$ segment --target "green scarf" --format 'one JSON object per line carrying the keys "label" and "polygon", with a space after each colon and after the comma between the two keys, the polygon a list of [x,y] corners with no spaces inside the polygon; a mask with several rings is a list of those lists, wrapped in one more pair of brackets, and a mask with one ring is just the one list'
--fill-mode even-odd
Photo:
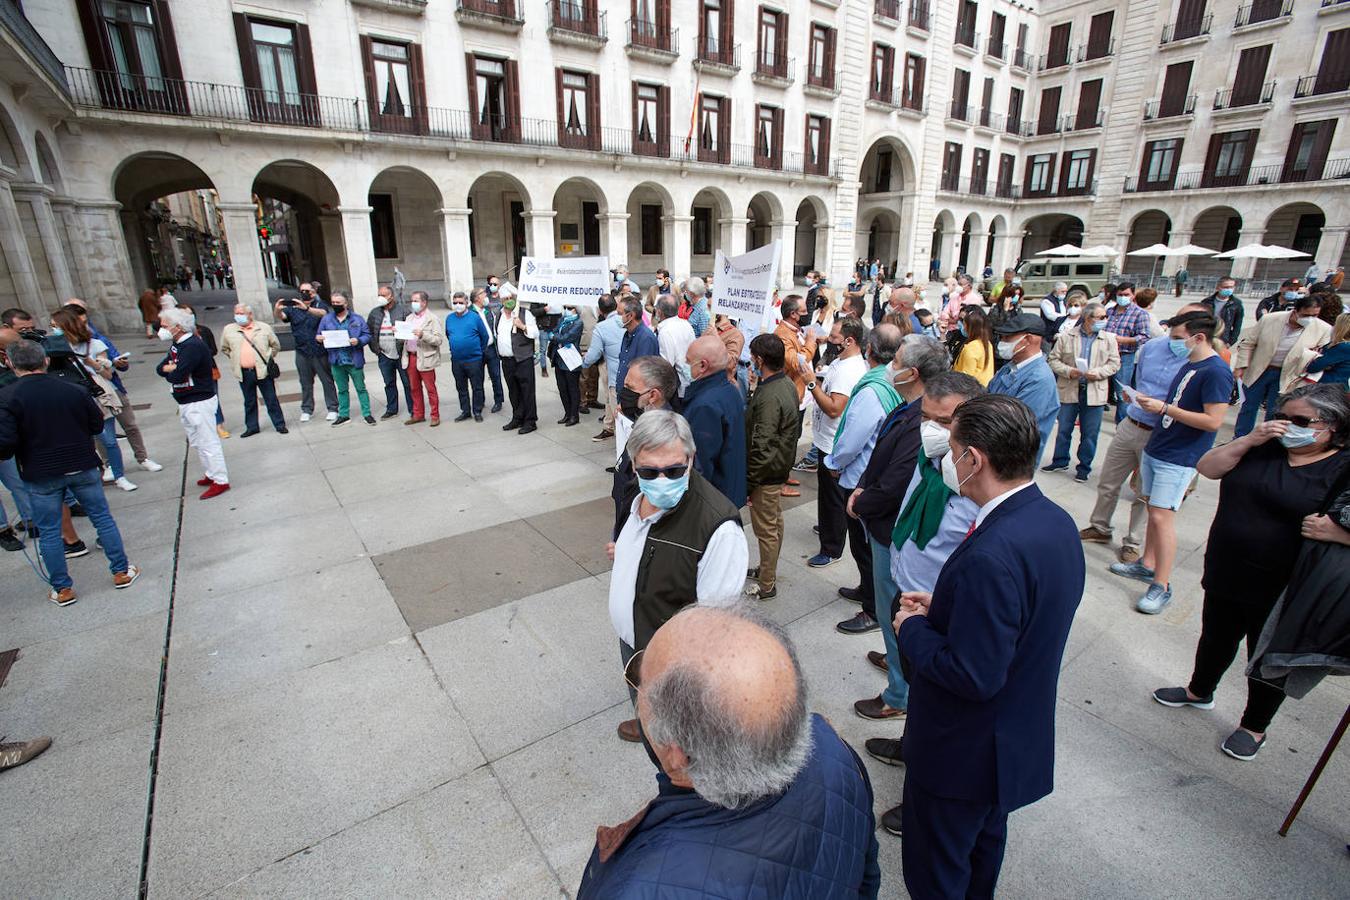
{"label": "green scarf", "polygon": [[844,432],[847,416],[853,400],[862,390],[870,386],[874,387],[883,409],[883,419],[904,402],[892,384],[890,370],[886,364],[870,369],[856,384],[850,394],[849,400],[841,414],[835,436],[835,444]]}
{"label": "green scarf", "polygon": [[906,540],[912,538],[919,549],[923,550],[939,529],[947,501],[955,493],[946,486],[939,470],[932,466],[921,450],[917,458],[921,479],[897,520],[892,535],[892,543],[895,548],[902,548]]}

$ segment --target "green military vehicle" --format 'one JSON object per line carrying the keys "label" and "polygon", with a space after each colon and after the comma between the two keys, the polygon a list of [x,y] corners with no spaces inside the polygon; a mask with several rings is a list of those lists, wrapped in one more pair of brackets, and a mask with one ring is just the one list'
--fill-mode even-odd
{"label": "green military vehicle", "polygon": [[1030,258],[1022,261],[1015,270],[1028,297],[1041,298],[1052,292],[1056,283],[1065,282],[1071,291],[1080,290],[1092,299],[1115,275],[1113,258],[1096,256],[1044,256]]}

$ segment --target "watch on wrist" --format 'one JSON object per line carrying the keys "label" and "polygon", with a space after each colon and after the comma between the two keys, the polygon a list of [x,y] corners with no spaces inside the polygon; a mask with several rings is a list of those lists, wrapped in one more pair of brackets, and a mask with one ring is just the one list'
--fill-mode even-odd
{"label": "watch on wrist", "polygon": [[806,391],[814,391],[817,387],[817,382],[811,380],[806,386]]}

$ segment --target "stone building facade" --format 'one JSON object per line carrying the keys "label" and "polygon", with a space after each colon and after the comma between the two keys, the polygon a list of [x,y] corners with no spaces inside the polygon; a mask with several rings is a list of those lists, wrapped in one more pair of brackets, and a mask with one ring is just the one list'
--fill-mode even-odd
{"label": "stone building facade", "polygon": [[[1324,267],[1344,260],[1350,215],[1350,43],[1350,3],[1333,0],[1124,0],[786,0],[113,0],[0,1],[0,304],[45,309],[53,297],[81,293],[113,324],[134,323],[134,297],[154,278],[141,211],[154,200],[181,191],[212,191],[241,296],[263,308],[268,276],[261,251],[285,255],[287,272],[370,298],[395,267],[437,297],[513,270],[520,256],[605,254],[643,276],[662,266],[678,274],[710,271],[715,249],[735,254],[776,238],[783,240],[782,285],[816,267],[840,284],[859,255],[907,270],[998,267],[1062,241],[1111,244],[1123,251],[1164,240],[1222,248],[1255,241],[1307,248]],[[1168,259],[1200,275],[1227,262]],[[1149,262],[1121,255],[1119,268],[1144,272]],[[274,225],[260,242],[260,211]],[[1302,271],[1307,260],[1270,268]]]}

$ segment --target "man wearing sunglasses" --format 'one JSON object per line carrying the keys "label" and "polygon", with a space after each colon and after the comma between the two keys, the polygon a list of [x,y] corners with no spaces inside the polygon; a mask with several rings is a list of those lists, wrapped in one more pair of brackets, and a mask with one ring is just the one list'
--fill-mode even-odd
{"label": "man wearing sunglasses", "polygon": [[[696,602],[727,606],[739,600],[748,564],[748,549],[737,510],[725,496],[693,469],[696,448],[692,432],[685,418],[665,410],[647,410],[635,424],[626,446],[640,490],[615,541],[607,548],[613,563],[609,593],[609,616],[620,641],[622,662],[626,665],[635,652],[642,651],[658,628],[682,608]],[[617,731],[622,739],[635,742],[642,738],[636,718],[621,723]]]}

